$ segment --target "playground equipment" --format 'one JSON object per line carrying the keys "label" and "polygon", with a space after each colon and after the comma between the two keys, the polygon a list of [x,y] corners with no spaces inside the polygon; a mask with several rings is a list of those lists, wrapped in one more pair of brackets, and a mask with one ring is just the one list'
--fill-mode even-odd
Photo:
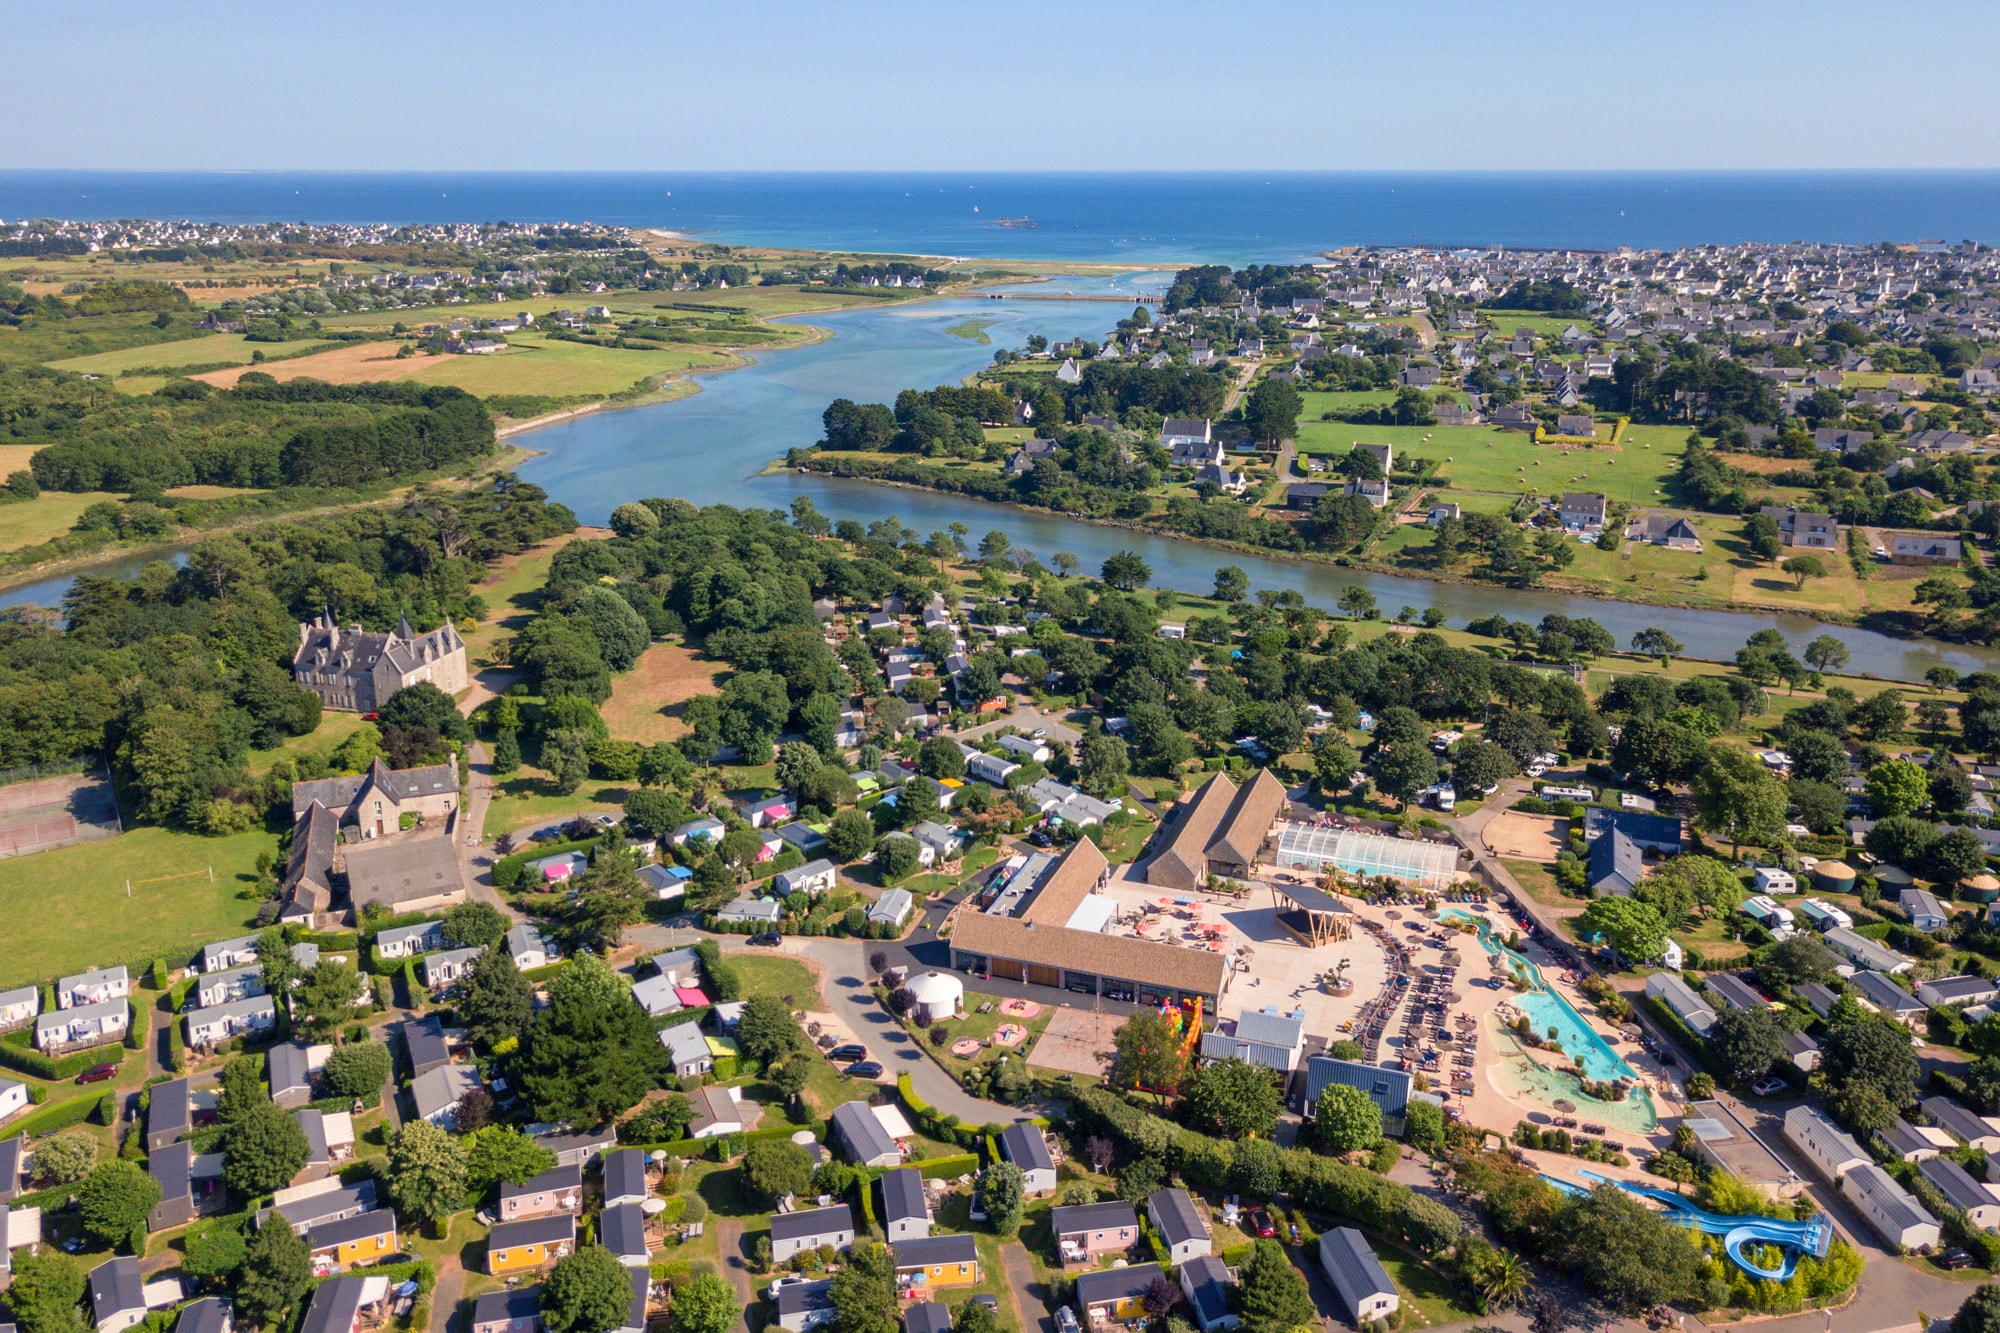
{"label": "playground equipment", "polygon": [[[1179,1004],[1169,1001],[1162,1003],[1158,1012],[1171,1023],[1178,1025],[1178,1029],[1168,1040],[1178,1042],[1183,1058],[1191,1064],[1202,1034],[1203,1002],[1199,996]],[[1142,1089],[1151,1092],[1171,1094],[1177,1092],[1177,1088],[1158,1089],[1142,1084]]]}
{"label": "playground equipment", "polygon": [[[1831,1226],[1822,1215],[1803,1222],[1781,1220],[1752,1215],[1723,1215],[1702,1210],[1674,1192],[1611,1178],[1586,1169],[1577,1174],[1593,1182],[1617,1185],[1627,1192],[1660,1204],[1671,1222],[1723,1238],[1724,1251],[1739,1268],[1755,1277],[1782,1282],[1792,1277],[1801,1254],[1821,1258],[1826,1255],[1832,1236]],[[1746,1255],[1745,1247],[1753,1244],[1778,1246],[1784,1255],[1778,1268],[1768,1268]],[[1587,1194],[1590,1187],[1543,1173],[1540,1178],[1561,1192],[1573,1195]]]}

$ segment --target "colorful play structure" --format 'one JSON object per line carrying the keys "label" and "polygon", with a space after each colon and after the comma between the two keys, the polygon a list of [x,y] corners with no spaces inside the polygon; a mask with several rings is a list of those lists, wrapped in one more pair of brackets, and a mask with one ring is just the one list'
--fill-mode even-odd
{"label": "colorful play structure", "polygon": [[[1197,1051],[1203,1028],[1203,1004],[1200,996],[1177,1004],[1171,1001],[1163,1002],[1158,1012],[1179,1028],[1171,1039],[1179,1042],[1183,1057],[1191,1063]],[[1172,1088],[1158,1089],[1142,1085],[1144,1091],[1169,1094],[1179,1091]]]}
{"label": "colorful play structure", "polygon": [[[1660,1204],[1671,1222],[1723,1238],[1724,1251],[1739,1268],[1755,1277],[1784,1282],[1792,1276],[1801,1255],[1824,1258],[1832,1238],[1832,1227],[1822,1215],[1803,1222],[1781,1220],[1752,1215],[1723,1215],[1702,1210],[1674,1192],[1611,1178],[1586,1169],[1577,1173],[1591,1182],[1617,1185],[1625,1191]],[[1763,1266],[1745,1254],[1746,1245],[1774,1245],[1782,1251],[1782,1260],[1776,1268]],[[1543,1173],[1540,1178],[1558,1190],[1571,1195],[1586,1195],[1591,1187]]]}

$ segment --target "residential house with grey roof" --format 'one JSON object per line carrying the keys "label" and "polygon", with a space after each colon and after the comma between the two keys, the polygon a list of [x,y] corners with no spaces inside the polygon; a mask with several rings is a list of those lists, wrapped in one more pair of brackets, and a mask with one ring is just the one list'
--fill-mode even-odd
{"label": "residential house with grey roof", "polygon": [[826,1246],[842,1251],[851,1249],[856,1235],[850,1207],[843,1203],[824,1208],[773,1215],[770,1236],[774,1261],[782,1262],[803,1251]]}
{"label": "residential house with grey roof", "polygon": [[848,1101],[836,1108],[830,1119],[834,1137],[856,1165],[864,1167],[900,1166],[903,1160],[901,1149],[866,1102]]}

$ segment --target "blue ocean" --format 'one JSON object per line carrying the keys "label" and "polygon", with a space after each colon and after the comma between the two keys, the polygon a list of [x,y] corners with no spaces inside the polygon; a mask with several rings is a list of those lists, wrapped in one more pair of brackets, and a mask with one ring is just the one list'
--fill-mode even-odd
{"label": "blue ocean", "polygon": [[0,218],[179,218],[216,221],[394,222],[575,221],[668,228],[717,242],[839,250],[1146,263],[1298,261],[1340,246],[1403,244],[1602,249],[1807,240],[1853,243],[1975,240],[2000,244],[2000,172],[1866,171],[1811,172],[906,174],[142,172],[0,170]]}

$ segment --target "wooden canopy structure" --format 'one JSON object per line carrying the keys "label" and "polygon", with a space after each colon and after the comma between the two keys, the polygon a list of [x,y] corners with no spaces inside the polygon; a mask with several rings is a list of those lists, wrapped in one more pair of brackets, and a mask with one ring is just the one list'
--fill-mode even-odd
{"label": "wooden canopy structure", "polygon": [[1301,885],[1270,882],[1277,922],[1308,948],[1349,940],[1353,930],[1354,914],[1336,898],[1317,888]]}

